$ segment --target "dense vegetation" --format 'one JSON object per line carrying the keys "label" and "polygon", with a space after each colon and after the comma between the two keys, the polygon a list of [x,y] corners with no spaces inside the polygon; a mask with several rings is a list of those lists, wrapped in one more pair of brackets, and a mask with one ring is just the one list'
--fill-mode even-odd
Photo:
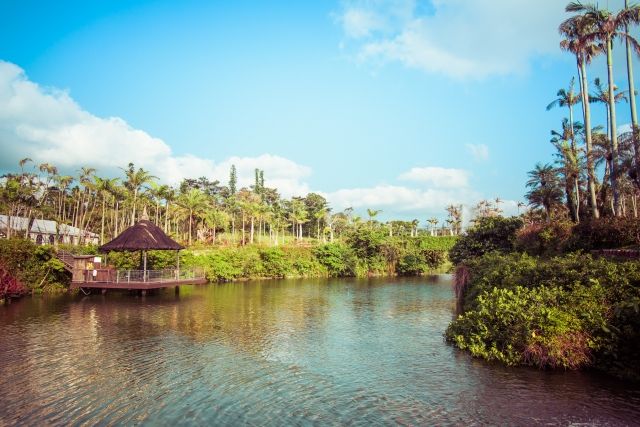
{"label": "dense vegetation", "polygon": [[[640,380],[640,260],[640,222],[638,218],[637,197],[640,192],[640,130],[637,119],[633,73],[632,52],[640,53],[640,46],[628,31],[640,22],[640,5],[627,5],[615,13],[595,5],[572,2],[565,9],[571,16],[560,25],[561,47],[575,56],[578,73],[579,91],[575,90],[573,78],[568,88],[559,90],[556,98],[547,108],[564,107],[568,113],[560,130],[551,132],[551,142],[557,150],[555,165],[539,163],[529,174],[527,198],[532,208],[519,218],[481,218],[456,242],[449,255],[456,265],[455,284],[461,312],[445,332],[448,341],[478,357],[514,365],[572,369],[594,367],[628,378]],[[628,91],[614,85],[612,48],[618,39],[626,43]],[[607,84],[595,78],[593,94],[589,90],[588,69],[596,55],[607,56]],[[617,103],[624,100],[630,102],[631,126],[628,132],[617,132]],[[604,103],[607,111],[606,132],[591,123],[591,103]],[[579,103],[584,123],[574,121],[575,108]],[[616,258],[594,258],[590,253],[605,255]]]}
{"label": "dense vegetation", "polygon": [[[573,222],[609,216],[638,216],[637,200],[640,183],[640,130],[638,124],[633,66],[633,54],[640,54],[640,45],[630,32],[640,21],[640,5],[630,5],[625,0],[625,7],[617,12],[601,9],[597,5],[572,2],[567,5],[566,10],[571,15],[558,27],[563,38],[559,47],[571,54],[576,60],[578,90],[575,86],[576,77],[571,78],[569,86],[558,91],[555,99],[546,108],[563,107],[569,116],[562,119],[560,130],[551,131],[551,142],[557,150],[555,165],[539,163],[529,173],[527,198],[532,206],[542,210],[542,217],[548,221],[558,218],[567,218]],[[618,41],[622,42],[626,51],[626,85],[614,83],[615,68],[613,50]],[[618,127],[618,103],[623,101],[629,102],[631,122],[628,130],[618,132],[623,127]],[[597,64],[593,60],[599,56],[606,57],[606,79],[597,78],[590,82],[587,73]],[[602,104],[606,112],[606,123],[593,124],[591,110],[594,104]],[[574,119],[578,114],[582,115],[583,123]],[[582,107],[576,112],[578,104]]]}
{"label": "dense vegetation", "polygon": [[509,365],[530,365],[545,368],[570,368],[597,367],[622,376],[640,380],[640,262],[616,262],[604,259],[596,259],[580,253],[542,259],[519,253],[507,254],[490,253],[470,261],[463,267],[471,271],[463,301],[464,312],[449,327],[446,334],[449,341],[479,357],[503,362]]}
{"label": "dense vegetation", "polygon": [[[456,237],[390,237],[382,231],[363,226],[349,234],[345,241],[312,245],[301,245],[270,246],[264,245],[230,246],[209,246],[195,247],[182,251],[179,262],[182,267],[203,267],[208,279],[215,282],[259,278],[322,277],[361,277],[391,275],[419,275],[446,268],[446,252],[455,242]],[[30,292],[48,292],[66,289],[70,279],[62,264],[55,256],[55,249],[50,246],[39,246],[28,240],[15,238],[11,239],[0,239],[0,264]],[[111,252],[107,256],[108,263],[120,269],[139,269],[141,260],[140,253]],[[177,261],[175,251],[148,251],[148,269],[174,268]],[[98,254],[97,246],[80,246],[71,248],[77,253]]]}
{"label": "dense vegetation", "polygon": [[[158,183],[158,179],[145,170],[130,164],[124,170],[124,178],[108,178],[97,176],[95,168],[81,168],[78,178],[59,174],[58,168],[48,163],[36,165],[27,157],[19,162],[20,172],[5,174],[0,181],[0,212],[7,215],[26,217],[31,224],[37,217],[99,233],[101,244],[109,241],[138,220],[146,212],[149,218],[173,238],[189,246],[194,244],[243,246],[252,244],[279,245],[307,241],[327,243],[339,240],[364,226],[383,232],[391,237],[442,236],[459,234],[462,222],[462,207],[452,205],[447,208],[447,219],[438,228],[439,219],[429,217],[422,229],[418,219],[408,221],[400,220],[378,221],[379,210],[366,209],[366,220],[356,214],[351,207],[341,212],[333,212],[326,199],[320,194],[310,193],[303,197],[282,198],[277,189],[266,187],[263,170],[255,170],[254,185],[237,189],[237,170],[232,166],[227,185],[204,177],[184,180],[176,187]],[[8,237],[26,236],[26,231],[3,226],[0,232]]]}
{"label": "dense vegetation", "polygon": [[623,377],[640,380],[640,262],[594,258],[583,251],[603,248],[616,248],[629,243],[638,244],[638,234],[629,233],[640,225],[638,220],[604,219],[570,226],[566,223],[547,224],[543,227],[514,227],[517,219],[489,218],[481,220],[458,240],[451,251],[457,258],[456,283],[461,313],[451,324],[445,334],[448,341],[478,357],[502,362],[509,365],[529,365],[544,368],[563,368],[570,369],[596,367]]}

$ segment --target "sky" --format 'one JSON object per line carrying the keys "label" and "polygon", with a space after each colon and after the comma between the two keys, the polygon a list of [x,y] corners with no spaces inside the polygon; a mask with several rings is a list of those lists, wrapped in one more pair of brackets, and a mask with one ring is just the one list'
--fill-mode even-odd
{"label": "sky", "polygon": [[[251,185],[255,167],[265,170],[265,185],[278,188],[285,197],[317,192],[326,196],[335,212],[350,207],[363,214],[367,208],[382,210],[381,219],[444,218],[447,204],[464,204],[468,220],[470,207],[483,199],[503,199],[502,208],[510,215],[524,198],[527,173],[536,163],[553,161],[550,129],[559,129],[566,110],[545,111],[559,88],[567,87],[575,72],[575,58],[559,49],[558,23],[567,18],[562,0],[360,0],[299,2],[279,1],[59,1],[5,0],[0,18],[0,172],[16,171],[19,158],[30,157],[37,163],[49,162],[70,175],[83,166],[97,167],[99,175],[118,176],[130,161],[173,185],[184,178],[206,177],[227,183],[232,163],[237,167],[241,185]],[[616,50],[616,80],[626,83],[622,48]],[[589,67],[590,79],[607,76],[602,58]],[[619,125],[629,122],[628,107],[619,105]],[[594,107],[594,121],[604,123],[604,106]],[[609,0],[612,10],[621,7],[624,0]]]}

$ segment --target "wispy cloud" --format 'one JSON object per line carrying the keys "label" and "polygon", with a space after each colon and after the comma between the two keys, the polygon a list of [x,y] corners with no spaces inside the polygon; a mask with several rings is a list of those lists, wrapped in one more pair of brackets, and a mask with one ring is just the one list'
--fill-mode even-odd
{"label": "wispy cloud", "polygon": [[430,7],[426,12],[418,10],[418,3],[414,1],[389,2],[385,1],[354,1],[345,2],[339,21],[342,25],[346,36],[353,39],[351,46],[355,48],[355,56],[363,61],[397,61],[409,67],[458,79],[481,79],[489,76],[516,73],[524,71],[534,56],[558,52],[557,26],[563,15],[564,3],[556,0],[517,1],[509,0],[432,0]]}
{"label": "wispy cloud", "polygon": [[479,161],[485,161],[489,159],[489,149],[487,145],[483,144],[466,144],[467,151],[470,153],[474,160]]}
{"label": "wispy cloud", "polygon": [[469,173],[465,170],[439,167],[415,167],[399,176],[399,180],[420,182],[435,188],[464,188],[468,186],[468,177]]}

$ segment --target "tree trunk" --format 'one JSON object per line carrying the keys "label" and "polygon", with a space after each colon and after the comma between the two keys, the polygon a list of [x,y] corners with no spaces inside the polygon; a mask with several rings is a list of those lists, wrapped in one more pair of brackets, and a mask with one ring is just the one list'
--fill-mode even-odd
{"label": "tree trunk", "polygon": [[190,247],[192,243],[192,214],[193,210],[190,209],[189,220],[189,235],[188,240]]}
{"label": "tree trunk", "polygon": [[104,195],[103,196],[102,205],[102,209],[101,228],[101,245],[105,244],[104,243],[104,237],[105,219],[105,213],[106,205],[105,207],[106,201]]}
{"label": "tree trunk", "polygon": [[595,175],[592,156],[592,136],[590,110],[590,103],[588,95],[588,82],[586,72],[585,60],[579,59],[579,73],[581,81],[581,92],[583,95],[582,100],[584,121],[585,125],[585,138],[587,161],[588,189],[589,195],[589,200],[592,211],[592,215],[595,219],[599,218],[599,208],[598,210],[595,188]]}
{"label": "tree trunk", "polygon": [[[633,70],[633,58],[630,44],[628,39],[625,39],[626,47],[627,72],[628,76],[629,93],[632,125],[634,156],[636,177],[635,182],[637,188],[640,188],[640,130],[638,126],[635,89]],[[629,34],[628,26],[625,26],[625,31],[628,36]],[[628,0],[625,0],[625,9],[628,8]]]}
{"label": "tree trunk", "polygon": [[243,211],[242,216],[242,244],[244,247],[245,243],[245,215]]}
{"label": "tree trunk", "polygon": [[255,217],[251,216],[250,227],[250,243],[253,244],[254,242],[254,218]]}
{"label": "tree trunk", "polygon": [[133,226],[135,223],[136,209],[137,195],[138,189],[137,191],[137,187],[134,191],[133,205],[132,209],[131,224],[129,225]]}
{"label": "tree trunk", "polygon": [[612,41],[610,37],[606,40],[607,56],[607,61],[609,92],[609,106],[611,126],[612,155],[611,168],[611,183],[613,195],[614,211],[614,216],[619,216],[621,213],[620,199],[618,185],[618,170],[619,166],[618,161],[618,144],[617,133],[616,112],[614,88],[613,62]]}

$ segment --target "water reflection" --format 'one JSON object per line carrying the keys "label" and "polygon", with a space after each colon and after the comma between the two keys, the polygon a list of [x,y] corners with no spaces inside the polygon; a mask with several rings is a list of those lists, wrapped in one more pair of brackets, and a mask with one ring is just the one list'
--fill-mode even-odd
{"label": "water reflection", "polygon": [[3,393],[0,424],[77,424],[98,422],[108,424],[342,424],[530,424],[560,423],[632,424],[640,414],[640,389],[591,373],[548,373],[527,369],[510,369],[474,360],[444,344],[441,336],[455,309],[448,276],[428,279],[382,280],[298,280],[254,282],[181,288],[179,296],[169,291],[144,298],[112,293],[105,296],[42,298],[25,299],[0,309],[0,358],[0,389]]}

